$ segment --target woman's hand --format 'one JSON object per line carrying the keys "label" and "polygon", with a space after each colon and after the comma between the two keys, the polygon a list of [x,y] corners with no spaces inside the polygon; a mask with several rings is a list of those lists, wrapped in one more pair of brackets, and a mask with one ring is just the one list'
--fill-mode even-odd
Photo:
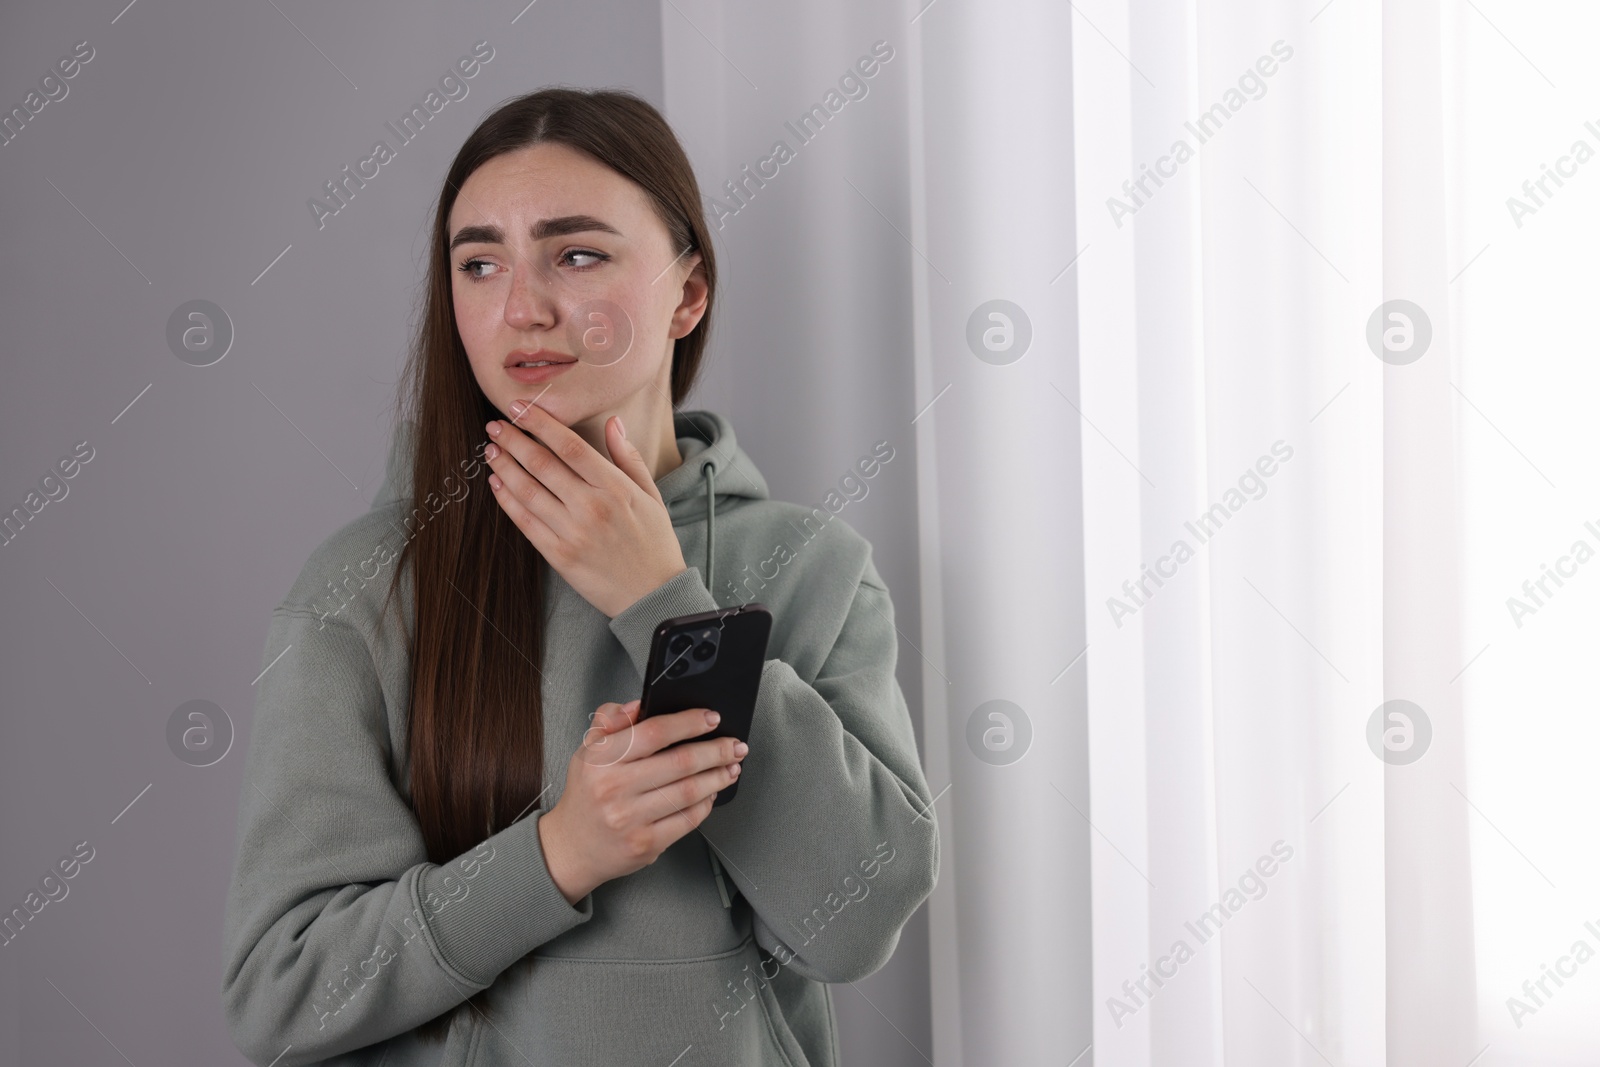
{"label": "woman's hand", "polygon": [[610,618],[687,568],[665,504],[640,453],[625,437],[620,417],[607,420],[606,437],[611,459],[601,456],[586,440],[536,404],[520,408],[521,400],[512,406],[513,415],[528,432],[500,419],[486,426],[492,440],[484,454],[493,472],[488,479],[497,502],[539,552],[576,591]]}
{"label": "woman's hand", "polygon": [[701,823],[710,814],[717,794],[737,779],[748,745],[729,736],[666,747],[714,729],[718,715],[700,707],[637,721],[639,700],[626,704],[606,703],[597,710],[591,727],[570,760],[564,791],[555,807],[540,817],[537,826],[547,866],[560,892],[574,905],[597,886],[653,863],[665,849]]}

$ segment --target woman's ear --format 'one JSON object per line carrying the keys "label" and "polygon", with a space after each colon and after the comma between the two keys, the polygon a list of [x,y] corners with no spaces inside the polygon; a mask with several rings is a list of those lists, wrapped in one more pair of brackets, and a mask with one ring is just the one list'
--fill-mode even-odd
{"label": "woman's ear", "polygon": [[697,251],[689,260],[691,268],[683,283],[682,298],[673,315],[669,336],[674,339],[686,336],[696,328],[705,314],[710,292],[705,273],[701,266],[701,256]]}

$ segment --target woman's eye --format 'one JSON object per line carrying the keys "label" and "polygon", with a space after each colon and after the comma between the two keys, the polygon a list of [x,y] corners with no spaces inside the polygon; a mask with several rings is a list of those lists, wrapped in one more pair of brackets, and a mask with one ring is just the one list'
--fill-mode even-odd
{"label": "woman's eye", "polygon": [[[574,249],[563,253],[560,258],[561,262],[578,270],[588,270],[609,259],[608,255],[590,250]],[[480,272],[478,268],[493,267],[494,264],[486,260],[474,258],[461,263],[457,269],[474,282],[487,279],[487,272]]]}

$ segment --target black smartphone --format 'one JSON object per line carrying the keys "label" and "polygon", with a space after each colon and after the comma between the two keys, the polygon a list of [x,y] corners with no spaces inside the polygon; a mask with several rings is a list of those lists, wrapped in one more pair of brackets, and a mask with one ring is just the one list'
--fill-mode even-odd
{"label": "black smartphone", "polygon": [[[722,718],[714,729],[668,746],[729,736],[748,742],[772,621],[770,610],[754,601],[735,608],[665,619],[654,631],[638,719],[700,707],[717,711]],[[714,807],[730,802],[738,791],[738,779],[718,793]]]}

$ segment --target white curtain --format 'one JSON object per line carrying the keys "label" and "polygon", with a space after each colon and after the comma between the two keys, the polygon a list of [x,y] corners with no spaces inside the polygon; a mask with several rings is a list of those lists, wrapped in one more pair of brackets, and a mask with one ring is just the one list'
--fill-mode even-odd
{"label": "white curtain", "polygon": [[[901,624],[920,675],[925,754],[945,844],[941,882],[929,907],[930,1047],[905,1063],[1570,1065],[1600,1061],[1600,921],[1594,697],[1600,501],[1595,493],[1592,330],[1600,110],[1588,56],[1600,15],[1575,3],[1530,10],[1490,0],[1321,0],[1292,4],[1079,0],[810,5],[800,14],[666,0],[668,117],[693,129],[708,194],[876,38],[897,49],[865,99],[799,161],[783,207],[736,220],[764,237],[742,253],[790,263],[819,352],[804,365],[814,391],[797,454],[891,418],[914,444],[918,619]],[[781,412],[793,402],[755,379],[727,398],[744,410]],[[751,337],[785,297],[735,311]]]}
{"label": "white curtain", "polygon": [[[1376,8],[1310,15],[1284,4],[1160,5],[1084,3],[1073,27],[1080,259],[1082,410],[1106,435],[1085,448],[1090,776],[1099,840],[1094,862],[1095,1050],[1097,1064],[1376,1063],[1385,1058],[1385,766],[1366,748],[1362,727],[1385,693],[1384,365],[1361,345],[1365,319],[1384,293],[1383,39]],[[1449,929],[1461,919],[1453,910],[1436,916]],[[1139,981],[1147,967],[1169,977]]]}

